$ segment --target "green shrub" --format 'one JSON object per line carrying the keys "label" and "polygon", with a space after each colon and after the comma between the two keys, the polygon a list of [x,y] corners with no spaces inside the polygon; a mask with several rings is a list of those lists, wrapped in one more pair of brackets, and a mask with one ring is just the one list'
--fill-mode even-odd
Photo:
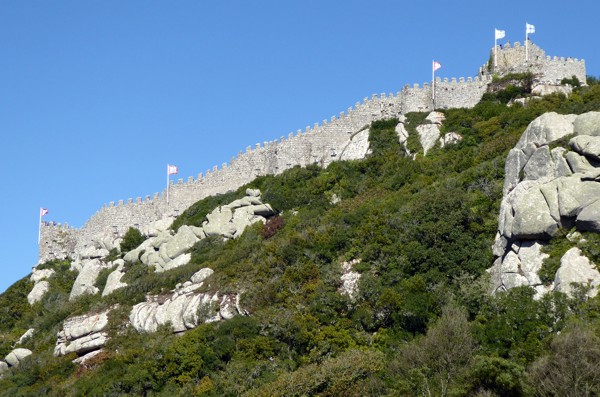
{"label": "green shrub", "polygon": [[570,78],[563,78],[560,83],[561,85],[565,85],[567,84],[572,86],[573,87],[580,87],[581,85],[581,84],[578,78],[574,75]]}
{"label": "green shrub", "polygon": [[124,235],[120,245],[121,249],[121,252],[125,253],[135,249],[144,242],[145,238],[139,230],[138,228],[130,227]]}

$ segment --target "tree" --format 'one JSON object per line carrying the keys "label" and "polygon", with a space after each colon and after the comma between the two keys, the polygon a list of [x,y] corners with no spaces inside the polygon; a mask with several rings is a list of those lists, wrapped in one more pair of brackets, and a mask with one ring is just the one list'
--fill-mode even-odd
{"label": "tree", "polygon": [[538,396],[560,396],[567,397],[594,396],[600,394],[600,338],[593,333],[590,328],[580,325],[568,331],[555,337],[551,345],[551,353],[536,360],[529,369],[529,376]]}
{"label": "tree", "polygon": [[453,304],[449,304],[444,307],[440,318],[428,331],[426,336],[409,345],[401,351],[400,364],[400,372],[408,379],[413,392],[417,392],[424,396],[430,396],[434,395],[447,396],[451,387],[460,377],[467,368],[476,348],[475,342],[471,334],[471,326],[467,320],[466,311]]}
{"label": "tree", "polygon": [[120,245],[121,247],[121,252],[128,252],[138,247],[145,239],[141,232],[136,228],[130,227],[127,232],[126,232]]}

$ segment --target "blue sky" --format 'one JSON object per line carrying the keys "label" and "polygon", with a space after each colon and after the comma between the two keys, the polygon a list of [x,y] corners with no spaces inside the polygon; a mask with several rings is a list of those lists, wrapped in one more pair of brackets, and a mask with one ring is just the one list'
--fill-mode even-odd
{"label": "blue sky", "polygon": [[165,188],[165,164],[178,164],[181,178],[185,179],[229,160],[247,146],[274,139],[336,115],[371,94],[398,92],[405,84],[422,83],[430,79],[433,58],[443,64],[437,75],[441,77],[473,76],[489,56],[495,28],[507,30],[505,40],[523,42],[525,21],[537,26],[531,39],[552,55],[586,58],[588,75],[600,75],[597,26],[588,22],[600,15],[599,2],[517,1],[493,2],[463,1],[458,4],[438,1],[418,2],[390,1],[203,1],[5,1],[0,2],[0,167],[2,179],[0,214],[0,292],[29,273],[36,263],[39,207],[50,209],[45,219],[79,227],[105,203],[152,194]]}

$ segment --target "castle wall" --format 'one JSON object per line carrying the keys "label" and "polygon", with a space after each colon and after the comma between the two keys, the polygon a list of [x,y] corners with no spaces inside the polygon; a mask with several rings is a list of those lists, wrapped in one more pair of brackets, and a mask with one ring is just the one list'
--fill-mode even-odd
{"label": "castle wall", "polygon": [[[391,118],[410,112],[433,110],[432,86],[428,83],[406,87],[395,95],[389,94],[373,95],[331,119],[272,141],[246,148],[230,161],[198,175],[196,179],[190,176],[185,183],[182,178],[169,186],[169,206],[166,201],[166,189],[160,194],[106,205],[90,218],[80,230],[66,226],[42,225],[39,261],[73,256],[91,244],[95,236],[106,234],[123,235],[130,226],[141,228],[165,216],[176,216],[194,203],[206,197],[234,190],[261,175],[278,174],[297,165],[319,164],[324,167],[340,158],[352,135],[366,127],[375,120]],[[549,59],[539,47],[531,45],[530,51],[531,63],[524,64],[524,48],[517,43],[513,47],[507,46],[499,51],[499,69],[505,72],[538,71],[550,82],[574,75],[585,83],[585,61],[561,58]],[[479,102],[492,78],[483,67],[478,77],[463,79],[436,79],[435,88],[436,95],[435,108],[441,109],[448,108],[472,107]]]}

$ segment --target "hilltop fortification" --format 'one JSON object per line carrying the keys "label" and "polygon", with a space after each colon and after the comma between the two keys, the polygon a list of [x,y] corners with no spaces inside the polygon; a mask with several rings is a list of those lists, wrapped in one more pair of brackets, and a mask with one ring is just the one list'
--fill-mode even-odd
{"label": "hilltop fortification", "polygon": [[[493,78],[489,63],[480,68],[477,76],[464,78],[437,78],[435,84],[435,105],[432,100],[432,87],[430,83],[408,85],[395,94],[373,95],[336,116],[276,140],[248,147],[229,162],[200,174],[185,181],[181,179],[170,186],[169,206],[167,206],[165,193],[110,203],[99,210],[79,229],[51,222],[42,224],[38,258],[40,263],[57,258],[74,257],[90,246],[94,238],[108,234],[121,235],[131,226],[142,228],[152,222],[167,216],[175,217],[193,203],[205,197],[233,190],[261,175],[278,174],[296,165],[303,166],[316,163],[324,167],[334,161],[362,158],[368,153],[365,136],[368,132],[366,128],[372,121],[396,117],[409,112],[451,108],[472,107],[482,98]],[[536,77],[536,83],[558,84],[564,78],[576,77],[585,84],[585,61],[571,58],[548,57],[542,49],[529,42],[529,61],[525,61],[525,47],[515,42],[513,46],[505,45],[498,48],[498,64],[495,73],[499,75],[518,72],[532,72]],[[490,61],[493,65],[494,49]]]}

